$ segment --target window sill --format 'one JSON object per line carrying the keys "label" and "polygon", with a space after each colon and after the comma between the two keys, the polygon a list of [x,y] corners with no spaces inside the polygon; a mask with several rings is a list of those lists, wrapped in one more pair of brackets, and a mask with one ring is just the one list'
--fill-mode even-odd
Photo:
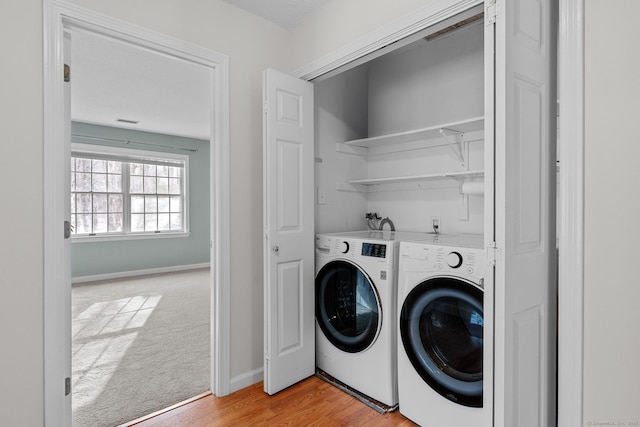
{"label": "window sill", "polygon": [[136,240],[155,239],[178,238],[190,237],[190,232],[163,232],[165,233],[141,234],[121,234],[107,235],[85,236],[74,236],[70,239],[72,243],[85,243],[106,242],[117,241]]}

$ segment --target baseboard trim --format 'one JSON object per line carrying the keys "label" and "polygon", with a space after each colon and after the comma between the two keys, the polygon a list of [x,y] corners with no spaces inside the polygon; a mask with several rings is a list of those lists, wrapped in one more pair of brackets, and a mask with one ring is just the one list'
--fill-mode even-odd
{"label": "baseboard trim", "polygon": [[230,381],[230,393],[232,393],[239,390],[254,384],[263,380],[263,368],[261,368],[248,372],[232,378]]}
{"label": "baseboard trim", "polygon": [[73,277],[71,282],[74,284],[82,283],[105,280],[109,280],[130,277],[142,276],[146,275],[166,273],[190,270],[206,268],[210,268],[210,263],[201,263],[195,264],[174,266],[128,271],[85,276]]}

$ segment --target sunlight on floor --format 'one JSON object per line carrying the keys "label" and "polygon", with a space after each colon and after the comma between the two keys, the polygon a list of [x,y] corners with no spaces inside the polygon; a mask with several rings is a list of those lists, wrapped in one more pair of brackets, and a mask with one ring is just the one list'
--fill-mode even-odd
{"label": "sunlight on floor", "polygon": [[[118,365],[138,335],[137,329],[144,326],[161,299],[162,295],[144,296],[140,295],[132,297],[95,303],[74,318],[72,323],[73,347],[73,407],[79,408],[92,402],[101,394],[108,382],[117,370]],[[77,363],[81,360],[82,364]]]}

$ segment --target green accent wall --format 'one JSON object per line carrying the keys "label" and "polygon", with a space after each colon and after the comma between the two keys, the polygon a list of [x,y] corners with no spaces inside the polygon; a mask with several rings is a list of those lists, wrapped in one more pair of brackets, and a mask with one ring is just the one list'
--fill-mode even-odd
{"label": "green accent wall", "polygon": [[[73,242],[71,246],[72,277],[78,277],[166,267],[206,263],[210,260],[210,141],[81,123],[72,122],[72,135],[135,141],[165,146],[169,149],[147,145],[91,140],[84,138],[72,141],[87,144],[114,146],[149,151],[164,151],[189,155],[189,217],[190,237],[137,239],[133,240],[120,240],[109,242]],[[177,150],[173,147],[197,148],[197,152]]]}

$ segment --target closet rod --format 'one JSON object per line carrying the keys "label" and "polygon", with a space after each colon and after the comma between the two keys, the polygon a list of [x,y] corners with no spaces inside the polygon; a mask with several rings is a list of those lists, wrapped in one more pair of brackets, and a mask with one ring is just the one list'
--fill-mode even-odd
{"label": "closet rod", "polygon": [[128,140],[124,140],[111,138],[101,137],[96,137],[76,134],[72,134],[72,137],[89,139],[93,140],[109,142],[115,142],[122,143],[128,145],[133,144],[149,146],[158,147],[166,149],[172,149],[190,152],[196,153],[199,150],[197,148],[181,147],[169,146],[158,144]]}

